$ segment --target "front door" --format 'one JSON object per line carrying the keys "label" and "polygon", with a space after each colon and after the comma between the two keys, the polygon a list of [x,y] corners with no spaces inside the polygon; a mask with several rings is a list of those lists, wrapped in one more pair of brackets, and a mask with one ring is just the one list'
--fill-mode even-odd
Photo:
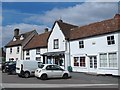
{"label": "front door", "polygon": [[97,67],[97,57],[95,56],[89,56],[89,61],[90,59],[89,64],[90,71],[88,72],[91,72],[96,73]]}

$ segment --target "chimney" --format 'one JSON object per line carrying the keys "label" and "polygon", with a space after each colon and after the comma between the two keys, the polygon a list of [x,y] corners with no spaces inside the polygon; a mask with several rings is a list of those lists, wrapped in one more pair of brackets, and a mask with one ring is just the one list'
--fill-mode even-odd
{"label": "chimney", "polygon": [[62,22],[64,21],[60,19],[57,21]]}
{"label": "chimney", "polygon": [[48,32],[48,28],[45,28],[44,31],[47,32]]}
{"label": "chimney", "polygon": [[116,14],[114,17],[115,19],[119,19],[120,18],[120,14]]}
{"label": "chimney", "polygon": [[19,35],[19,29],[17,27],[14,31],[14,35],[15,37]]}

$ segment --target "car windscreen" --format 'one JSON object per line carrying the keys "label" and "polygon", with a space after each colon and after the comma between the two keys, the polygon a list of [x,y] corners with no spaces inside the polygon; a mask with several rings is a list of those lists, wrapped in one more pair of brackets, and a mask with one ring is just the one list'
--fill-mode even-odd
{"label": "car windscreen", "polygon": [[12,63],[7,64],[10,65],[15,64],[11,62]]}
{"label": "car windscreen", "polygon": [[45,66],[42,64],[38,64],[39,69],[40,68],[43,68]]}
{"label": "car windscreen", "polygon": [[8,65],[16,64],[16,62],[9,62]]}

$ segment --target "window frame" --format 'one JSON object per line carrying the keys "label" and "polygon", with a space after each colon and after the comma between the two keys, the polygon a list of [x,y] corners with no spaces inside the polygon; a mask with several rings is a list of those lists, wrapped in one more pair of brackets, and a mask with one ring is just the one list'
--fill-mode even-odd
{"label": "window frame", "polygon": [[[83,57],[80,57],[80,67],[86,67],[86,58],[84,56]],[[85,61],[83,62],[83,60]],[[81,59],[84,58],[84,59]],[[82,61],[82,62],[81,61]]]}
{"label": "window frame", "polygon": [[36,55],[39,55],[40,53],[40,48],[37,48],[36,51]]}
{"label": "window frame", "polygon": [[[99,62],[100,66],[101,67],[108,67],[108,64],[107,53],[100,53],[99,56],[100,64]],[[101,57],[104,57],[104,59],[100,57],[102,56],[100,55],[105,55]],[[106,61],[105,62],[105,60],[106,60]]]}
{"label": "window frame", "polygon": [[114,35],[110,35],[112,36],[107,36],[107,44],[110,45],[114,45],[115,43],[115,39]]}
{"label": "window frame", "polygon": [[[117,62],[117,53],[115,52],[110,52],[112,53],[108,53],[108,60],[109,64],[108,62],[109,66],[109,67],[114,68],[114,67],[118,67]],[[110,58],[110,54],[115,54],[111,57]],[[114,58],[114,56],[115,56],[115,57]],[[112,58],[112,59],[111,60],[111,58]],[[110,63],[111,62],[113,63]],[[111,64],[112,64],[112,65],[111,66]]]}
{"label": "window frame", "polygon": [[[41,57],[37,57],[36,56],[36,61],[40,61],[41,61]],[[37,59],[39,58],[39,60]]]}
{"label": "window frame", "polygon": [[79,42],[79,47],[80,49],[84,48],[84,41],[82,40],[80,41]]}
{"label": "window frame", "polygon": [[12,54],[12,46],[10,49],[10,54]]}
{"label": "window frame", "polygon": [[18,46],[17,49],[17,55],[20,51],[20,48]]}
{"label": "window frame", "polygon": [[[118,53],[116,52],[107,52],[106,54],[105,52],[106,56],[106,66],[101,66],[100,55],[100,54],[104,54],[103,53],[100,53],[99,56],[99,64],[100,68],[118,68],[118,55],[117,57]],[[114,60],[115,58],[114,63],[113,61],[113,55],[111,60],[109,56],[109,54],[113,54],[114,53],[115,55],[115,56]],[[110,64],[110,60],[113,62],[113,65],[115,65],[115,66],[111,66]],[[105,64],[104,63],[104,65],[105,65]]]}
{"label": "window frame", "polygon": [[26,56],[29,56],[30,54],[30,50],[26,50]]}
{"label": "window frame", "polygon": [[79,61],[79,57],[73,57],[74,59],[74,66],[79,66],[80,62]]}
{"label": "window frame", "polygon": [[30,60],[30,57],[26,57],[26,60]]}
{"label": "window frame", "polygon": [[53,42],[53,48],[55,49],[59,49],[59,39],[54,39]]}

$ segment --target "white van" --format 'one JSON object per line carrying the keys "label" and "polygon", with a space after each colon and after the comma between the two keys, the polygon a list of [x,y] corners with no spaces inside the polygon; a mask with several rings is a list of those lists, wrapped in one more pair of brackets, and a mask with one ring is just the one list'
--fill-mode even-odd
{"label": "white van", "polygon": [[19,77],[23,77],[27,78],[34,75],[36,69],[40,67],[38,66],[42,63],[34,60],[17,60],[16,65],[16,73],[17,73]]}

